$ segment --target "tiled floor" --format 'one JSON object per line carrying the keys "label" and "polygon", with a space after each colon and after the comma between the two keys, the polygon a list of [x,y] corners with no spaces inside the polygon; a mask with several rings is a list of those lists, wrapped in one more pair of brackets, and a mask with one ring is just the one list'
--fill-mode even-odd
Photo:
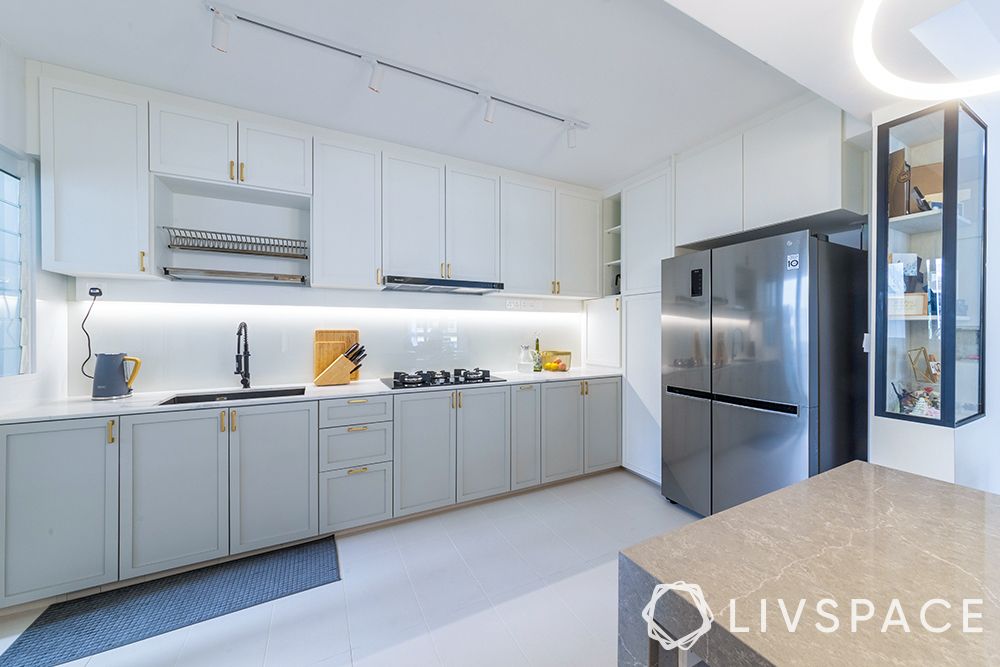
{"label": "tiled floor", "polygon": [[[653,484],[620,470],[602,475],[338,539],[342,581],[224,616],[70,664],[76,667],[187,665],[225,666],[272,665],[289,666],[459,665],[552,665],[616,665],[617,603],[616,553],[621,548],[692,521],[696,517],[666,502]],[[34,619],[34,614],[0,618],[0,651]]]}

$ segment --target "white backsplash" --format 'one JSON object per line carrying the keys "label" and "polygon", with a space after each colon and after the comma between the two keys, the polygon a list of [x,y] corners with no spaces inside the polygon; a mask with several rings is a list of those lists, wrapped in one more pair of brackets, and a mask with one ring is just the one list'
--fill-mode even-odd
{"label": "white backsplash", "polygon": [[[571,350],[574,365],[580,364],[582,314],[575,312],[533,312],[482,310],[431,310],[380,308],[192,304],[98,301],[88,321],[94,352],[124,352],[142,359],[143,365],[136,384],[136,391],[184,390],[240,385],[235,375],[236,329],[240,321],[248,322],[253,386],[312,382],[314,329],[358,329],[368,354],[361,371],[362,379],[389,376],[393,370],[448,369],[479,366],[499,371],[514,370],[521,344],[533,344],[535,334],[540,336],[543,349]],[[88,301],[69,303],[69,394],[82,395],[91,392],[90,380],[81,375],[80,364],[86,356],[86,340],[79,326],[88,306]]]}

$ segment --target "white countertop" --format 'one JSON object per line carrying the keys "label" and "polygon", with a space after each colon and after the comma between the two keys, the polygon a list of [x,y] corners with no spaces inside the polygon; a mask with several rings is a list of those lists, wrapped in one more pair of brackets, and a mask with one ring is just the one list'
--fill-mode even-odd
{"label": "white countertop", "polygon": [[[181,411],[203,409],[220,404],[209,402],[162,406],[158,404],[174,395],[185,394],[240,391],[238,387],[192,388],[186,390],[136,393],[127,398],[94,402],[89,396],[79,396],[0,409],[0,425],[16,423],[78,418],[105,417],[161,411]],[[253,390],[305,386],[304,395],[224,401],[226,406],[239,406],[307,401],[402,393],[402,390],[392,390],[379,379],[366,379],[339,386],[320,387],[310,384],[273,385],[265,387],[254,387]],[[565,372],[553,372],[545,371],[537,373],[500,372],[493,374],[513,384],[567,381],[621,376],[620,370],[605,368],[575,368]],[[420,389],[420,391],[434,391],[455,390],[455,386]],[[470,389],[479,385],[468,385]]]}

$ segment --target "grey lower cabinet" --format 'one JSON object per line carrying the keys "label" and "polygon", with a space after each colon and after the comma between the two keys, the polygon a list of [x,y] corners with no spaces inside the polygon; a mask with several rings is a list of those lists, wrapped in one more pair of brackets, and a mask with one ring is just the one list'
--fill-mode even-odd
{"label": "grey lower cabinet", "polygon": [[542,384],[541,393],[542,426],[541,449],[541,474],[543,483],[584,474],[584,381],[559,381]]}
{"label": "grey lower cabinet", "polygon": [[228,415],[226,410],[206,409],[191,411],[124,416],[121,421],[120,486],[120,578],[126,579],[229,555],[229,450]]}
{"label": "grey lower cabinet", "polygon": [[457,448],[456,425],[457,395],[452,391],[428,391],[394,395],[393,413],[394,417],[393,430],[394,472],[393,497],[394,513],[396,517],[454,504],[456,500],[456,452]]}
{"label": "grey lower cabinet", "polygon": [[511,416],[510,420],[511,440],[510,486],[513,491],[537,485],[541,483],[541,390],[539,384],[522,384],[511,387]]}
{"label": "grey lower cabinet", "polygon": [[510,467],[511,463],[510,390],[508,386],[491,386],[457,391],[457,469],[456,488],[457,502],[472,500],[508,492],[511,488]]}
{"label": "grey lower cabinet", "polygon": [[320,473],[320,500],[319,513],[320,533],[324,534],[389,519],[393,517],[392,494],[393,464],[390,460],[351,468],[335,470]]}
{"label": "grey lower cabinet", "polygon": [[118,580],[118,418],[97,418],[0,426],[0,460],[3,464],[0,480],[0,572],[2,576],[1,606],[7,606],[109,583]]}
{"label": "grey lower cabinet", "polygon": [[230,410],[229,464],[230,468],[230,552],[235,554],[318,535],[318,411],[316,402],[251,406]]}
{"label": "grey lower cabinet", "polygon": [[622,431],[621,382],[619,377],[585,380],[584,423],[584,468],[587,473],[620,466],[621,462],[621,435]]}

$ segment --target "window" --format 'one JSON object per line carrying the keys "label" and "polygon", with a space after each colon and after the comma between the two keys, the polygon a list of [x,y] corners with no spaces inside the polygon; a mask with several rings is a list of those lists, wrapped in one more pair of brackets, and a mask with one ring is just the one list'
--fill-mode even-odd
{"label": "window", "polygon": [[24,270],[22,259],[22,238],[20,205],[21,189],[20,179],[4,171],[0,171],[0,377],[20,374],[26,370],[23,306]]}

